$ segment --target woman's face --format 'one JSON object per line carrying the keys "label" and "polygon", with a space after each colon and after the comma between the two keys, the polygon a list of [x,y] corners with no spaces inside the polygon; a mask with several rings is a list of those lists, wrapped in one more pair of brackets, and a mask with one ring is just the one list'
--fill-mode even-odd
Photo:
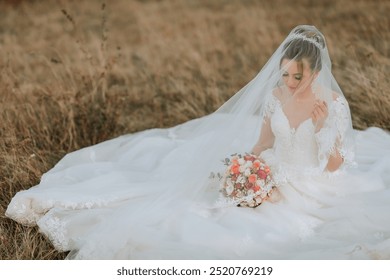
{"label": "woman's face", "polygon": [[302,62],[298,62],[294,60],[283,59],[281,64],[282,78],[284,83],[288,89],[291,93],[304,92],[311,84],[314,78],[314,75],[309,66],[308,62],[304,60]]}

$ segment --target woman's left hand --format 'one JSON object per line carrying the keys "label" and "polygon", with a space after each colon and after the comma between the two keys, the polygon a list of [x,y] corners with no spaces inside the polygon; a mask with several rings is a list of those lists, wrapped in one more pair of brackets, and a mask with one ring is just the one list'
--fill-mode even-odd
{"label": "woman's left hand", "polygon": [[323,126],[327,117],[328,117],[328,109],[327,105],[325,101],[320,101],[318,100],[315,104],[311,116],[313,123],[315,127],[315,131],[318,132]]}

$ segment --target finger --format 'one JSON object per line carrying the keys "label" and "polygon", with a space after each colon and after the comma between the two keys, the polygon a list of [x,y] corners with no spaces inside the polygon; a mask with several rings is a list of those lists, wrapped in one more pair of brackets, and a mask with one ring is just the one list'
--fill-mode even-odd
{"label": "finger", "polygon": [[315,105],[316,106],[318,106],[322,108],[327,108],[327,103],[324,101],[316,100]]}
{"label": "finger", "polygon": [[314,119],[314,121],[317,121],[319,118],[318,112],[315,110],[313,110],[312,115]]}
{"label": "finger", "polygon": [[326,103],[324,105],[323,103],[320,107],[321,110],[325,118],[328,114],[328,109]]}
{"label": "finger", "polygon": [[324,108],[320,105],[319,105],[315,107],[315,111],[316,111],[321,114],[324,112]]}
{"label": "finger", "polygon": [[329,108],[328,107],[326,102],[324,101],[320,103],[320,106],[325,109]]}
{"label": "finger", "polygon": [[328,113],[328,111],[327,106],[323,103],[321,104],[317,107],[318,109],[324,117],[326,117]]}
{"label": "finger", "polygon": [[327,105],[326,101],[318,99],[314,100],[317,101],[315,102],[319,104],[323,104]]}
{"label": "finger", "polygon": [[317,122],[318,121],[322,120],[326,118],[326,114],[319,108],[317,108],[314,112]]}
{"label": "finger", "polygon": [[315,110],[314,109],[311,113],[311,116],[313,119],[316,118]]}
{"label": "finger", "polygon": [[313,111],[314,112],[316,113],[317,117],[321,116],[323,113],[323,111],[321,107],[320,106],[316,106]]}
{"label": "finger", "polygon": [[324,107],[327,112],[328,110],[328,106],[326,102],[324,100]]}

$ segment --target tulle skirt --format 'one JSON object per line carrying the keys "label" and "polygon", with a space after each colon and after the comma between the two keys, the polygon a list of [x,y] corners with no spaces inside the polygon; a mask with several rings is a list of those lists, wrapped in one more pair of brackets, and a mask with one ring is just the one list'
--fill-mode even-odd
{"label": "tulle skirt", "polygon": [[390,259],[390,134],[378,128],[370,128],[365,131],[357,131],[357,148],[356,161],[358,165],[337,176],[299,176],[280,185],[281,200],[274,202],[265,202],[255,209],[250,208],[218,205],[219,183],[215,178],[198,178],[191,175],[191,166],[187,166],[188,161],[177,158],[178,153],[188,160],[200,156],[192,153],[180,139],[175,139],[170,129],[155,129],[120,137],[68,154],[52,169],[43,176],[40,184],[28,190],[17,193],[7,209],[6,216],[26,225],[38,225],[41,232],[47,236],[58,250],[69,251],[68,259]]}

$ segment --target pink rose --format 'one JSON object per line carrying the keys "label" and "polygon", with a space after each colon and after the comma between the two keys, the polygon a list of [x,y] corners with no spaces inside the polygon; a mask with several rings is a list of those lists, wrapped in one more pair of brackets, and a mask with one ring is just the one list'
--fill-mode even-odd
{"label": "pink rose", "polygon": [[267,174],[264,170],[263,170],[260,169],[257,173],[257,174],[259,177],[259,178],[264,180],[265,178],[266,180]]}
{"label": "pink rose", "polygon": [[256,174],[252,174],[248,177],[248,181],[251,183],[255,183],[257,179],[257,178]]}
{"label": "pink rose", "polygon": [[261,164],[259,160],[255,160],[253,163],[253,167],[255,170],[259,169],[259,168]]}
{"label": "pink rose", "polygon": [[252,189],[253,187],[253,183],[251,183],[247,182],[245,185],[246,189]]}
{"label": "pink rose", "polygon": [[231,168],[231,173],[235,174],[239,174],[241,172],[239,170],[240,166],[238,165],[233,165]]}
{"label": "pink rose", "polygon": [[245,155],[244,158],[246,161],[251,161],[251,162],[255,161],[256,158],[252,155]]}

